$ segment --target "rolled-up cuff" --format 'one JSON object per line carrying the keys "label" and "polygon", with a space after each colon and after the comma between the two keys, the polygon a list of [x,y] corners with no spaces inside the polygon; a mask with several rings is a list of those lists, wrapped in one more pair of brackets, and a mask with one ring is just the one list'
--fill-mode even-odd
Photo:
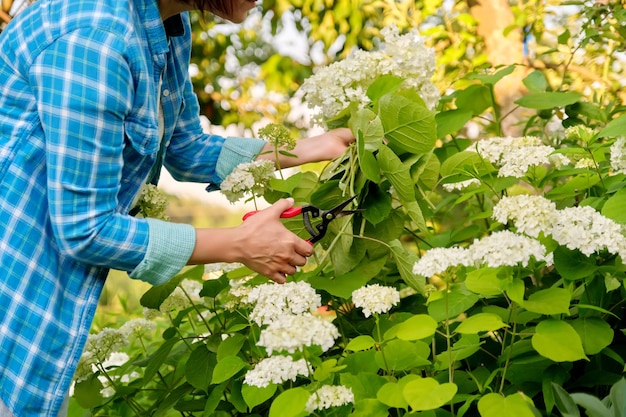
{"label": "rolled-up cuff", "polygon": [[147,251],[144,258],[136,268],[129,274],[131,278],[142,280],[156,286],[166,283],[186,265],[194,249],[196,238],[195,229],[189,225],[172,223],[154,219],[147,219],[149,227],[149,238]]}

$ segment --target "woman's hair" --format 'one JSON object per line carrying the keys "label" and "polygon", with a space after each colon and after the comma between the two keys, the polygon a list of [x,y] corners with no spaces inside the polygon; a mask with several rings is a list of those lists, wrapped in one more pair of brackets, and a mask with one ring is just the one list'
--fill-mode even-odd
{"label": "woman's hair", "polygon": [[192,0],[197,9],[200,10],[212,12],[220,12],[227,15],[231,13],[232,1],[230,0]]}

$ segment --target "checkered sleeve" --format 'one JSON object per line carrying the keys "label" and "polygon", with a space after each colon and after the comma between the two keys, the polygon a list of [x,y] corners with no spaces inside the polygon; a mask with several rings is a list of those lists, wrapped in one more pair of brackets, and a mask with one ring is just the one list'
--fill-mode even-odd
{"label": "checkered sleeve", "polygon": [[124,143],[124,118],[132,107],[133,93],[132,75],[124,58],[124,42],[116,35],[109,32],[86,28],[74,31],[58,39],[39,55],[33,64],[29,74],[46,140],[46,159],[48,178],[48,203],[54,235],[61,251],[81,262],[123,270],[133,270],[143,259],[148,244],[149,230],[148,222],[119,213],[116,208],[122,170],[122,154]]}

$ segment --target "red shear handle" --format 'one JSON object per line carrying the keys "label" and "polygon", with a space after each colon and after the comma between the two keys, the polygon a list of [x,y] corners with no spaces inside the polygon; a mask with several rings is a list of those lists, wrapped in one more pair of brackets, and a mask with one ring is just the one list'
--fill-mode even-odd
{"label": "red shear handle", "polygon": [[[289,218],[294,217],[302,213],[302,208],[303,207],[299,206],[297,207],[293,207],[286,210],[281,213],[280,217],[283,218]],[[259,211],[253,211],[246,213],[243,217],[244,222],[248,217],[249,217],[257,213]]]}

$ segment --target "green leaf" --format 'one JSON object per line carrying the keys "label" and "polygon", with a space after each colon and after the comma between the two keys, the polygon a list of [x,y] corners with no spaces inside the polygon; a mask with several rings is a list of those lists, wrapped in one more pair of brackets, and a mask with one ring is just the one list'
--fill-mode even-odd
{"label": "green leaf", "polygon": [[589,394],[583,393],[571,393],[571,398],[576,404],[584,408],[587,416],[590,417],[606,417],[612,415],[611,411],[607,407],[600,399]]}
{"label": "green leaf", "polygon": [[310,394],[309,392],[302,388],[298,387],[299,388],[294,388],[284,391],[275,398],[269,410],[269,417],[296,417],[305,416],[310,414],[304,410]]}
{"label": "green leaf", "polygon": [[571,295],[569,291],[562,288],[553,287],[537,291],[529,296],[528,300],[524,301],[523,307],[529,311],[541,314],[549,315],[560,314],[565,314],[569,315],[569,308],[571,299]]}
{"label": "green leaf", "polygon": [[192,351],[185,365],[185,376],[190,384],[195,388],[201,390],[206,391],[211,381],[211,376],[216,365],[217,361],[214,353],[210,352],[204,343],[200,343],[199,346]]}
{"label": "green leaf", "polygon": [[269,183],[270,187],[274,190],[283,192],[291,194],[292,192],[300,183],[304,174],[300,172],[292,175],[284,179],[274,178],[270,179]]}
{"label": "green leaf", "polygon": [[476,295],[471,293],[458,291],[453,291],[446,294],[441,294],[441,298],[428,302],[428,312],[431,317],[437,321],[441,321],[455,318],[460,314],[466,311],[474,305],[480,298]]}
{"label": "green leaf", "polygon": [[354,404],[354,411],[350,415],[350,417],[388,417],[388,406],[382,403],[376,399],[370,398],[367,398],[356,401]]}
{"label": "green leaf", "polygon": [[614,332],[610,325],[605,321],[598,317],[582,317],[570,322],[570,323],[581,339],[584,351],[586,354],[591,355],[599,353],[605,348],[609,346],[613,340]]}
{"label": "green leaf", "polygon": [[101,405],[103,401],[103,397],[101,393],[103,387],[102,383],[94,373],[86,379],[75,383],[73,396],[81,407],[86,409],[90,409]]}
{"label": "green leaf", "polygon": [[367,284],[370,279],[378,274],[382,270],[389,256],[385,255],[374,259],[365,258],[355,269],[347,273],[337,276],[332,279],[319,275],[313,276],[307,280],[315,289],[326,291],[332,295],[346,299],[350,298],[353,291]]}
{"label": "green leaf", "polygon": [[471,291],[482,296],[496,296],[502,294],[505,288],[506,281],[498,277],[500,270],[496,268],[485,267],[469,272],[466,277],[465,282],[466,287]]}
{"label": "green leaf", "polygon": [[473,114],[472,110],[460,109],[454,109],[452,110],[443,111],[436,114],[435,118],[437,126],[437,138],[443,138],[449,134],[453,134],[464,127],[468,121],[472,118]]}
{"label": "green leaf", "polygon": [[615,415],[618,416],[626,416],[626,379],[622,378],[611,387],[609,398],[612,403]]}
{"label": "green leaf", "polygon": [[377,158],[379,166],[381,171],[394,187],[402,202],[415,202],[415,185],[412,181],[410,173],[410,168],[402,164],[400,159],[392,150],[385,146],[383,146],[379,151]]}
{"label": "green leaf", "polygon": [[588,359],[584,351],[580,337],[571,325],[564,321],[555,319],[547,319],[539,323],[531,340],[533,348],[541,355],[556,362],[572,362],[583,359]]}
{"label": "green leaf", "polygon": [[365,150],[372,151],[372,152],[378,150],[383,143],[383,139],[385,134],[381,120],[374,112],[368,109],[362,109],[358,111],[351,117],[349,125],[354,135],[357,140],[357,144]]}
{"label": "green leaf", "polygon": [[241,349],[247,338],[244,335],[235,333],[228,337],[223,340],[220,344],[217,351],[217,360],[220,361],[227,356],[237,355]]}
{"label": "green leaf", "polygon": [[204,281],[202,288],[199,295],[202,297],[206,297],[215,298],[223,290],[228,287],[228,278],[223,274],[220,278],[216,279],[209,279]]}
{"label": "green leaf", "polygon": [[217,362],[213,372],[211,383],[214,384],[219,384],[229,379],[235,375],[247,365],[240,357],[236,356],[228,356]]}
{"label": "green leaf", "polygon": [[227,384],[227,381],[221,384],[214,387],[211,391],[206,401],[204,410],[203,417],[208,417],[213,416],[216,409],[222,400],[224,396],[224,392]]}
{"label": "green leaf", "polygon": [[350,341],[345,348],[345,350],[350,351],[361,351],[366,350],[372,348],[375,344],[375,340],[371,336],[367,335],[360,335],[351,340]]}
{"label": "green leaf", "polygon": [[164,284],[152,287],[144,293],[140,300],[141,306],[158,310],[163,301],[170,295],[182,280],[186,279],[201,280],[204,273],[204,265],[197,265],[177,275]]}
{"label": "green leaf", "polygon": [[535,109],[539,110],[550,109],[557,107],[563,107],[577,102],[581,99],[582,94],[566,92],[541,92],[537,93],[530,93],[515,101],[515,103],[523,107]]}
{"label": "green leaf", "polygon": [[389,193],[383,191],[377,186],[370,186],[368,190],[367,195],[363,203],[359,205],[359,208],[365,210],[361,213],[365,219],[373,225],[376,225],[382,222],[389,217],[392,207],[392,199]]}
{"label": "green leaf", "polygon": [[597,135],[597,138],[610,137],[616,137],[623,136],[626,129],[626,114],[623,114],[609,122]]}
{"label": "green leaf", "polygon": [[506,76],[511,74],[515,69],[515,65],[509,65],[497,70],[494,74],[473,73],[468,76],[468,79],[473,80],[478,80],[485,84],[490,84],[494,85]]}
{"label": "green leaf", "polygon": [[382,76],[378,76],[374,82],[368,87],[366,94],[373,102],[386,94],[392,93],[398,90],[404,80],[402,77],[391,75],[384,75]]}
{"label": "green leaf", "polygon": [[558,384],[552,383],[552,387],[555,395],[555,404],[557,408],[561,413],[563,417],[580,417],[580,413],[573,399],[569,393]]}
{"label": "green leaf", "polygon": [[413,99],[397,94],[389,94],[382,96],[379,102],[379,116],[385,129],[385,136],[391,145],[404,151],[419,155],[425,154],[429,152],[433,149],[437,136],[436,125],[433,112],[427,109],[419,97]]}
{"label": "green leaf", "polygon": [[468,110],[472,112],[474,116],[480,115],[487,109],[493,105],[490,88],[482,84],[473,84],[463,90],[453,93],[453,97],[455,97],[455,102],[458,109],[463,110]]}
{"label": "green leaf", "polygon": [[403,387],[399,383],[393,382],[389,382],[382,386],[377,393],[377,399],[382,403],[393,408],[408,409],[408,403],[405,399],[403,395]]}
{"label": "green leaf", "polygon": [[523,394],[519,393],[513,394],[506,397],[496,393],[490,393],[483,396],[478,402],[478,410],[481,417],[535,417],[532,404]]}
{"label": "green leaf", "polygon": [[250,409],[253,409],[254,407],[263,403],[272,397],[276,391],[278,385],[274,384],[271,384],[266,387],[262,387],[252,386],[245,384],[242,387],[242,395],[246,403]]}
{"label": "green leaf", "polygon": [[413,273],[413,266],[418,259],[416,254],[408,251],[399,240],[394,240],[389,243],[392,256],[396,262],[399,273],[405,283],[415,290],[422,294],[424,293],[425,283],[425,277],[419,277]]}
{"label": "green leaf", "polygon": [[433,318],[425,314],[417,314],[391,328],[385,335],[386,339],[388,334],[392,334],[396,337],[403,340],[411,341],[429,338],[435,334],[438,324]]}
{"label": "green leaf", "polygon": [[173,338],[164,341],[159,347],[156,352],[149,357],[146,368],[144,372],[144,385],[151,381],[156,374],[159,368],[161,367],[168,357],[174,345],[181,340]]}
{"label": "green leaf", "polygon": [[436,409],[443,406],[452,400],[458,389],[454,383],[445,383],[441,384],[433,378],[422,378],[409,381],[405,386],[403,390],[403,395],[413,410],[420,411]]}
{"label": "green leaf", "polygon": [[559,246],[553,251],[554,265],[556,269],[562,277],[568,280],[575,280],[587,278],[593,276],[596,272],[598,268],[596,264],[595,256],[586,256],[578,250],[572,250],[563,246]]}
{"label": "green leaf", "polygon": [[618,223],[622,224],[626,224],[626,188],[622,188],[610,197],[608,199],[603,206],[601,211],[602,215],[611,219]]}
{"label": "green leaf", "polygon": [[346,368],[346,365],[341,365],[337,366],[337,360],[333,358],[334,359],[329,359],[325,361],[318,365],[314,372],[313,376],[315,381],[323,381],[329,378],[338,372]]}
{"label": "green leaf", "polygon": [[390,372],[409,370],[416,367],[432,365],[427,358],[429,354],[428,345],[420,342],[411,342],[399,339],[395,339],[388,342],[383,346],[381,351],[377,351],[375,357],[376,362],[380,368]]}
{"label": "green leaf", "polygon": [[443,179],[461,174],[463,177],[456,180],[455,178],[455,182],[459,180],[473,178],[467,171],[474,171],[473,167],[479,167],[485,164],[477,152],[469,151],[461,151],[451,156],[444,161],[441,166],[440,173]]}
{"label": "green leaf", "polygon": [[524,299],[525,287],[524,282],[520,279],[515,279],[506,283],[506,293],[508,297],[519,305],[524,305]]}
{"label": "green leaf", "polygon": [[536,93],[546,91],[549,86],[548,82],[545,76],[541,71],[536,70],[533,71],[527,76],[522,80],[523,83],[530,92]]}
{"label": "green leaf", "polygon": [[465,319],[455,330],[457,332],[463,334],[476,334],[480,332],[484,332],[493,331],[504,327],[508,327],[501,319],[498,315],[490,313],[479,313]]}

